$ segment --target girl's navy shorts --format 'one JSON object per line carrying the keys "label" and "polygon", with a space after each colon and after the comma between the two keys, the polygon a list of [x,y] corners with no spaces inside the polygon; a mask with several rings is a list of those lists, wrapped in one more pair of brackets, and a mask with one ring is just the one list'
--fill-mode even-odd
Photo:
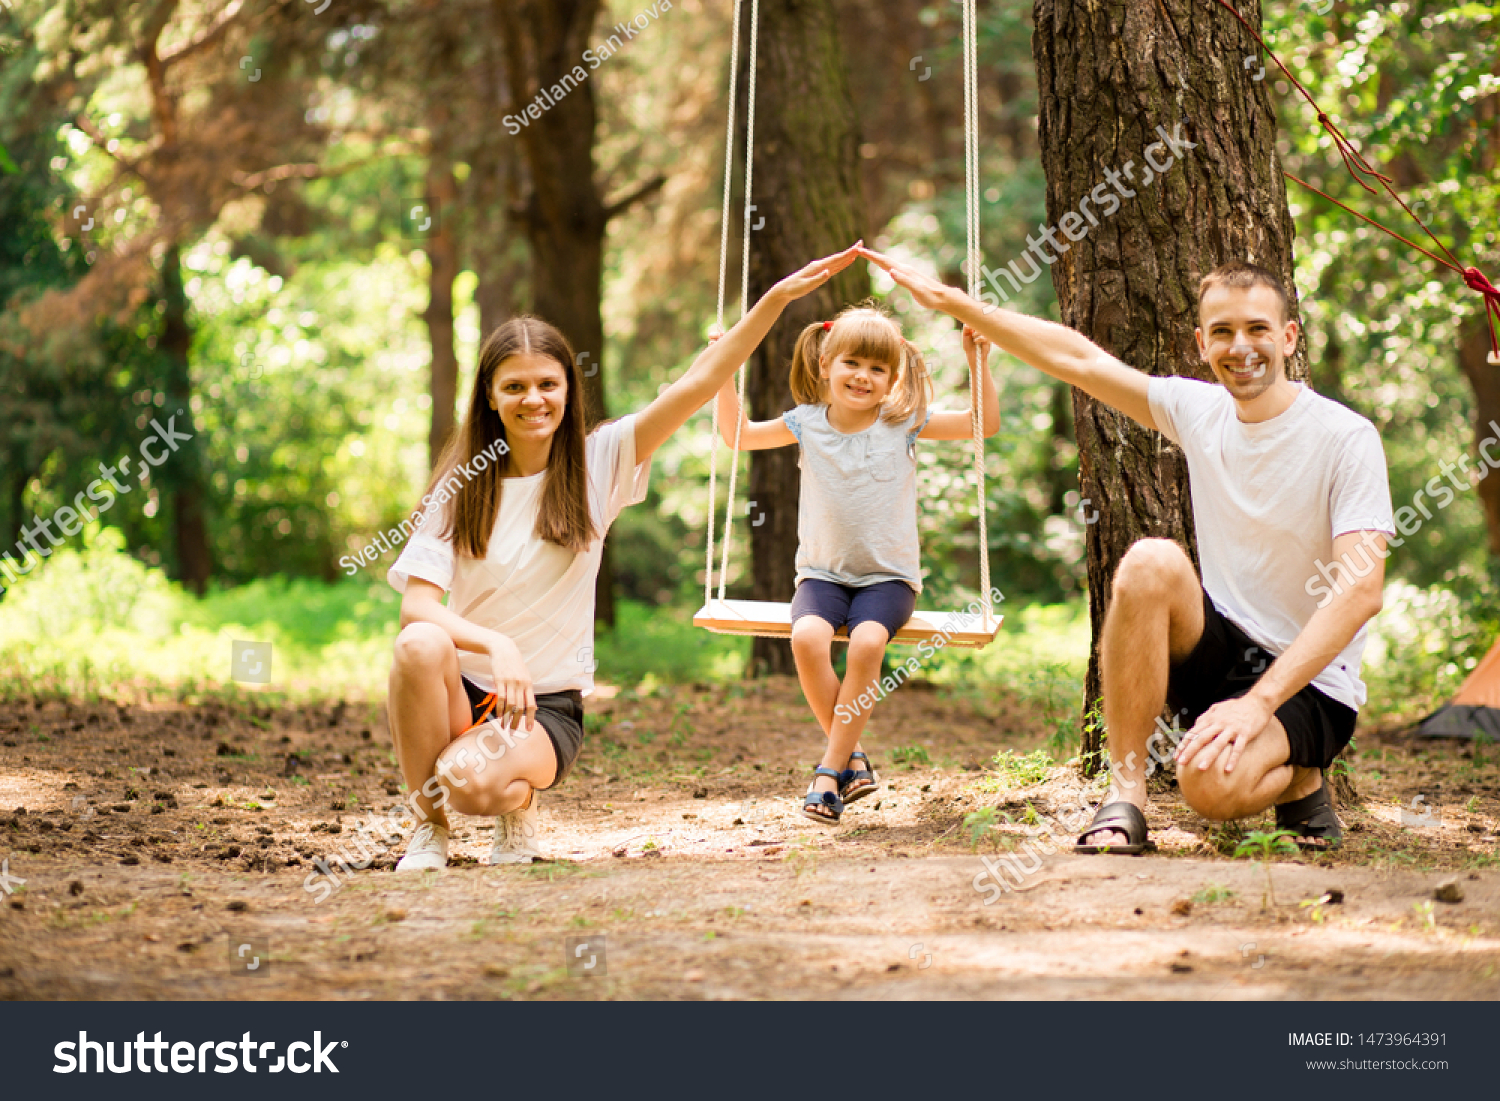
{"label": "girl's navy shorts", "polygon": [[903,581],[887,581],[864,587],[851,587],[819,579],[807,578],[798,583],[791,605],[790,616],[793,624],[803,615],[815,615],[837,629],[847,626],[850,633],[862,622],[875,622],[884,626],[889,637],[893,637],[910,619],[915,607],[916,593]]}

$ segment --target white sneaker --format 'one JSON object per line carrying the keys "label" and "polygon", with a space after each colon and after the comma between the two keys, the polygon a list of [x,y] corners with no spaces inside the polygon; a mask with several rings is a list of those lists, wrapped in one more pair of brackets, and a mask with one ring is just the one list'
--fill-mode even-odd
{"label": "white sneaker", "polygon": [[398,872],[446,868],[448,854],[449,834],[447,828],[428,822],[424,822],[417,826],[403,856],[394,869]]}
{"label": "white sneaker", "polygon": [[528,864],[544,856],[537,843],[540,831],[539,796],[534,792],[529,807],[519,809],[496,818],[495,836],[489,859],[490,865],[511,864]]}

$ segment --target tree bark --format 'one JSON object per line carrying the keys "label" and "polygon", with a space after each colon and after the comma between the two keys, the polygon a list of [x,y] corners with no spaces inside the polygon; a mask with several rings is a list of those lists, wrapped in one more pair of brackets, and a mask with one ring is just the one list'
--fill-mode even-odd
{"label": "tree bark", "polygon": [[[1490,424],[1500,422],[1500,370],[1487,362],[1491,348],[1489,330],[1482,311],[1465,328],[1458,355],[1459,366],[1473,388],[1475,400],[1475,437],[1476,455],[1478,445],[1488,438],[1500,435]],[[1492,560],[1500,558],[1500,477],[1492,472],[1477,483],[1477,491],[1484,513],[1488,552]],[[1483,460],[1476,460],[1475,469],[1485,470]]]}
{"label": "tree bark", "polygon": [[[1227,11],[1199,0],[1104,0],[1086,5],[1060,0],[1035,0],[1033,49],[1039,82],[1039,142],[1047,181],[1048,220],[1054,227],[1095,190],[1130,161],[1136,168],[1117,185],[1121,205],[1114,216],[1105,215],[1050,266],[1063,321],[1123,361],[1153,376],[1210,377],[1194,343],[1198,279],[1223,261],[1247,258],[1276,272],[1291,291],[1293,227],[1275,145],[1276,117],[1268,96],[1269,80],[1256,81],[1241,59],[1260,56],[1255,42]],[[1093,641],[1084,704],[1085,715],[1100,697],[1098,644],[1116,567],[1131,543],[1148,536],[1174,539],[1197,560],[1185,462],[1179,450],[1157,434],[1076,390],[1073,395],[1082,495],[1100,516],[1086,530]],[[1144,183],[1145,152],[1163,138],[1156,128],[1197,147],[1180,150],[1171,168]],[[1085,769],[1102,767],[1100,737],[1085,731],[1081,750]],[[1240,0],[1239,9],[1254,26],[1261,23],[1259,0]],[[1287,372],[1305,379],[1304,341]],[[1159,164],[1171,148],[1153,151]]]}
{"label": "tree bark", "polygon": [[[751,224],[764,217],[764,226],[751,234],[750,292],[752,301],[785,276],[815,258],[848,247],[863,234],[865,217],[858,167],[859,134],[833,7],[829,0],[762,0],[757,73],[758,95],[751,202],[757,207]],[[796,448],[752,452],[747,500],[752,503],[749,517],[736,517],[736,526],[751,535],[753,599],[786,603],[793,593],[800,478]],[[846,270],[826,286],[790,306],[751,361],[746,394],[753,420],[772,420],[795,404],[789,389],[789,365],[797,336],[808,323],[832,318],[844,305],[864,299],[870,292],[868,269],[861,263]],[[752,650],[751,671],[766,673],[796,672],[788,642],[756,638]]]}
{"label": "tree bark", "polygon": [[446,131],[446,109],[438,108],[434,113],[434,135],[426,181],[426,200],[438,211],[436,230],[425,239],[425,249],[429,263],[429,302],[424,315],[430,342],[430,394],[432,402],[429,435],[429,469],[433,468],[454,429],[458,365],[454,344],[453,284],[458,272],[458,248],[454,220],[458,214],[457,191]]}
{"label": "tree bark", "polygon": [[[532,256],[533,311],[567,336],[582,369],[587,421],[592,426],[608,418],[604,389],[602,305],[602,266],[608,212],[596,178],[593,154],[597,116],[592,77],[575,86],[522,130],[517,138],[531,178],[520,212]],[[543,88],[550,90],[579,63],[601,6],[600,0],[496,0],[496,13],[505,32],[506,65],[512,112],[523,110]],[[596,584],[595,619],[611,627],[615,624],[612,559],[607,541]]]}
{"label": "tree bark", "polygon": [[193,420],[191,402],[191,382],[189,356],[192,334],[187,317],[188,303],[183,284],[179,246],[172,244],[165,250],[162,268],[163,297],[165,304],[163,332],[158,344],[167,361],[166,392],[169,408],[164,411],[186,423],[178,430],[194,438],[179,445],[169,477],[179,573],[184,584],[201,597],[214,570],[204,510],[204,474],[201,444]]}

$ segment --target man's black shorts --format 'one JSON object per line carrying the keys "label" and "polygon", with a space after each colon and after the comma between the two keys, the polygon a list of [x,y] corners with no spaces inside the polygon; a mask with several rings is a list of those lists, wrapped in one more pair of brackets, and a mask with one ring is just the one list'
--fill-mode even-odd
{"label": "man's black shorts", "polygon": [[[1247,694],[1278,655],[1262,647],[1217,610],[1205,590],[1203,598],[1205,624],[1203,634],[1193,651],[1179,664],[1171,666],[1167,703],[1180,718],[1181,729],[1188,730],[1212,704]],[[1290,744],[1290,764],[1326,769],[1353,737],[1357,712],[1308,684],[1274,712],[1284,727]]]}
{"label": "man's black shorts", "polygon": [[[584,712],[581,693],[575,690],[558,693],[537,695],[536,721],[547,733],[554,749],[557,764],[555,779],[546,791],[559,786],[571,771],[580,753],[584,734],[583,722]],[[472,722],[476,724],[493,714],[492,697],[466,677],[460,676],[471,706]]]}

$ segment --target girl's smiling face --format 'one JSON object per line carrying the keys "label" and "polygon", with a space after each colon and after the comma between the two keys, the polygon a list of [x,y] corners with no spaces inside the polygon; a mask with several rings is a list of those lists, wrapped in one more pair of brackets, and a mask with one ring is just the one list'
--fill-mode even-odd
{"label": "girl's smiling face", "polygon": [[822,378],[826,386],[829,403],[857,412],[863,412],[879,407],[889,393],[895,373],[891,366],[875,359],[846,352],[829,358],[820,364]]}
{"label": "girl's smiling face", "polygon": [[501,419],[507,438],[513,446],[550,439],[561,424],[566,409],[567,389],[567,374],[563,366],[550,357],[531,353],[523,353],[507,358],[496,370],[489,401]]}

